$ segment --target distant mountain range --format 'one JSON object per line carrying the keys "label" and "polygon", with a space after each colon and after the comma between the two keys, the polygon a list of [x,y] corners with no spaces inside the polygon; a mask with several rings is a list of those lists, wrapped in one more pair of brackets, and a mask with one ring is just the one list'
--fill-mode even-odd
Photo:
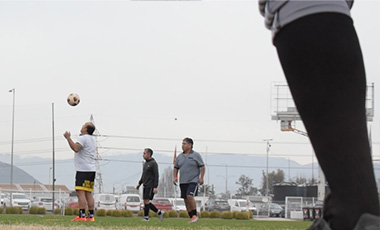
{"label": "distant mountain range", "polygon": [[[29,174],[23,170],[17,167],[13,167],[13,183],[16,184],[41,184],[39,181]],[[5,164],[7,163],[0,162],[0,184],[5,184],[10,183],[10,179],[11,171],[10,173],[11,168],[10,164]]]}
{"label": "distant mountain range", "polygon": [[[253,179],[253,185],[258,188],[261,188],[263,171],[266,172],[266,157],[242,155],[214,155],[203,156],[203,159],[207,165],[205,179],[205,183],[214,185],[215,191],[218,193],[225,192],[227,181],[227,189],[233,193],[240,187],[236,183],[241,175],[247,176]],[[126,154],[103,156],[99,164],[103,182],[104,192],[121,192],[126,189],[126,186],[135,186],[140,178],[141,174],[143,159],[142,154]],[[14,172],[13,183],[39,183],[50,184],[52,180],[52,160],[44,158],[22,158],[14,156]],[[268,171],[271,172],[281,168],[285,173],[285,181],[294,180],[298,177],[311,178],[313,173],[314,178],[318,178],[318,163],[302,165],[288,159],[273,157],[269,157],[268,166]],[[55,167],[56,184],[61,184],[66,185],[69,189],[74,189],[74,180],[75,174],[73,160],[57,160]],[[0,155],[0,183],[9,183],[10,175],[10,165],[2,162],[9,162],[9,156],[4,155]],[[160,174],[166,169],[173,167],[173,156],[169,156],[164,154],[156,153],[153,156],[159,165]],[[380,164],[374,164],[376,177],[378,181],[380,177]]]}

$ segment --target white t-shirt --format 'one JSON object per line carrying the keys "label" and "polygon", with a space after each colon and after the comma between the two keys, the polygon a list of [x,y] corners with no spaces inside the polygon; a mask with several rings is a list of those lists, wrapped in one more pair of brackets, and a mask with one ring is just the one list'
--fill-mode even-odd
{"label": "white t-shirt", "polygon": [[78,137],[77,143],[79,143],[82,147],[79,151],[75,153],[74,160],[75,167],[76,171],[96,171],[95,159],[96,149],[96,145],[95,140],[93,136],[88,134],[85,134]]}

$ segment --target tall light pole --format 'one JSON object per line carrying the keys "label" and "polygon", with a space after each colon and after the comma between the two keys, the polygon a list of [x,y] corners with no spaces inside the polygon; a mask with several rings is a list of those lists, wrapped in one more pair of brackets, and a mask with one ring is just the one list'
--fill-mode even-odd
{"label": "tall light pole", "polygon": [[227,189],[227,185],[228,181],[227,180],[227,176],[217,175],[219,177],[223,177],[221,178],[225,179],[225,194],[227,195],[228,190]]}
{"label": "tall light pole", "polygon": [[227,167],[228,167],[226,164],[226,174],[225,176],[221,175],[217,175],[217,177],[222,177],[225,181],[225,193],[227,196],[228,190],[228,177],[233,177],[236,175],[226,175],[228,174],[227,171]]}
{"label": "tall light pole", "polygon": [[52,176],[51,178],[52,174],[52,167],[50,167],[49,170],[49,186],[52,182],[51,180]]}
{"label": "tall light pole", "polygon": [[55,195],[55,180],[56,182],[55,175],[55,133],[54,116],[54,103],[52,103],[52,210],[54,213]]}
{"label": "tall light pole", "polygon": [[268,161],[269,153],[271,145],[270,146],[270,141],[274,140],[272,139],[264,139],[263,142],[264,140],[267,144],[266,153],[267,151],[266,164],[266,194],[267,198],[269,194],[269,190],[268,183],[269,185],[268,174]]}
{"label": "tall light pole", "polygon": [[10,182],[10,200],[11,208],[13,205],[12,193],[13,183],[13,160],[14,142],[14,123],[15,105],[15,88],[12,89],[8,91],[13,93],[13,101],[12,118],[12,133],[11,150],[11,165]]}

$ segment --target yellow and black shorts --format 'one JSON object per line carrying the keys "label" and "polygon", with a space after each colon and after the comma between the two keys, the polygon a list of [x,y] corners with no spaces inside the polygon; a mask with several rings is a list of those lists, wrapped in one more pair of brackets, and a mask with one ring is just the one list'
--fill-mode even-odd
{"label": "yellow and black shorts", "polygon": [[95,177],[96,172],[84,172],[78,171],[76,172],[75,185],[75,190],[81,190],[89,192],[93,192]]}

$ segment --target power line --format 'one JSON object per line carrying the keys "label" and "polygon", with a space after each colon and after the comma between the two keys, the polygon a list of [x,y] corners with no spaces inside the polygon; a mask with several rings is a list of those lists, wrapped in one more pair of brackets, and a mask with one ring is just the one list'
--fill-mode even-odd
{"label": "power line", "polygon": [[[164,138],[150,137],[132,136],[112,135],[100,135],[98,136],[105,137],[121,138],[126,139],[132,139],[151,140],[156,140],[175,141],[182,141],[182,139],[176,138]],[[205,139],[197,139],[197,142],[206,142],[225,143],[233,143],[240,144],[244,143],[249,144],[261,144],[262,146],[262,141],[249,141],[229,140],[223,140]],[[311,144],[308,142],[281,142],[277,141],[276,143],[275,141],[271,143],[278,144]]]}
{"label": "power line", "polygon": [[[223,164],[208,164],[205,166],[209,167],[226,168],[224,167],[233,168],[261,168],[263,169],[267,166],[253,165],[233,165],[227,164],[229,165]],[[47,165],[51,164],[51,160],[45,160],[47,161],[28,162],[16,164],[15,166],[20,167],[40,165]],[[100,159],[97,161],[103,161],[108,163],[106,164],[113,162],[120,162],[131,163],[142,164],[143,161],[137,160],[122,160],[118,159],[116,160],[104,158],[105,159]],[[312,167],[310,166],[269,166],[269,168],[274,169],[282,168],[299,169],[309,169]],[[68,159],[66,160],[60,160],[56,161],[56,164],[60,164],[73,163],[73,159]],[[173,163],[171,160],[167,162],[162,162],[158,161],[159,166],[160,165],[172,165]],[[374,170],[380,170],[380,168],[374,168]]]}
{"label": "power line", "polygon": [[[208,155],[236,155],[255,156],[266,156],[266,154],[262,153],[250,153],[232,152],[207,152]],[[99,148],[104,149],[111,150],[109,149],[117,150],[136,151],[142,151],[141,149],[129,148],[125,148],[107,147],[101,147]],[[282,155],[277,154],[271,156],[287,157],[291,157],[289,156],[296,157],[310,157],[310,154],[290,154]],[[173,153],[173,150],[162,150],[156,149],[155,152],[166,153]],[[199,151],[197,151],[201,153],[203,152]]]}

